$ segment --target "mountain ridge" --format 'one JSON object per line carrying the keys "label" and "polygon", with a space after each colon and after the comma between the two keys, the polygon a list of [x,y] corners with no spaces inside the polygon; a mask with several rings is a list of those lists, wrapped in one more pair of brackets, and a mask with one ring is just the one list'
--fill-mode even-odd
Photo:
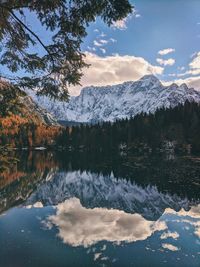
{"label": "mountain ridge", "polygon": [[191,203],[187,198],[182,198],[176,195],[172,195],[167,193],[161,193],[156,186],[152,186],[148,185],[143,187],[138,185],[135,183],[122,178],[116,178],[112,172],[111,175],[105,176],[86,171],[73,171],[68,173],[62,172],[52,172],[49,180],[37,188],[26,201],[26,205],[33,205],[39,201],[45,206],[57,205],[63,202],[67,199],[74,198],[78,198],[83,206],[89,208],[102,207],[106,207],[110,209],[114,209],[123,210],[129,213],[138,213],[148,220],[157,220],[163,213],[165,209],[170,207],[177,211],[178,211],[182,208],[188,210]]}
{"label": "mountain ridge", "polygon": [[163,107],[167,108],[176,106],[179,104],[183,104],[187,101],[200,103],[200,92],[199,92],[192,88],[188,88],[187,84],[178,85],[174,83],[168,86],[164,86],[157,77],[151,75],[147,75],[134,82],[133,81],[125,82],[119,85],[101,86],[102,87],[95,86],[91,86],[83,88],[79,96],[72,96],[68,102],[62,102],[56,101],[52,102],[46,97],[39,97],[33,94],[32,96],[34,101],[51,113],[59,120],[83,123],[93,123],[105,121],[110,121],[112,122],[119,119],[123,119],[133,117],[140,113],[153,113],[158,109]]}

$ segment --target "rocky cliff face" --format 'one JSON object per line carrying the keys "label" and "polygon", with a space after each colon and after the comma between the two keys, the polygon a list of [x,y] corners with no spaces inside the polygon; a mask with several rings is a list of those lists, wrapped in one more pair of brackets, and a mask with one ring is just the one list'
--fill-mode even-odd
{"label": "rocky cliff face", "polygon": [[29,122],[32,122],[36,124],[57,125],[59,125],[58,124],[55,118],[49,113],[44,109],[34,102],[32,98],[18,88],[14,87],[7,83],[0,81],[0,117],[4,117],[13,115],[17,115],[23,118],[25,118],[29,120]]}
{"label": "rocky cliff face", "polygon": [[118,85],[99,87],[90,87],[84,88],[79,96],[70,98],[69,102],[57,102],[59,101],[52,102],[46,97],[41,97],[33,96],[34,100],[41,106],[51,113],[59,120],[87,123],[105,121],[114,121],[118,119],[130,118],[142,112],[153,113],[158,109],[162,107],[168,108],[170,107],[174,107],[181,103],[183,104],[186,100],[191,101],[200,102],[200,92],[195,91],[194,89],[188,88],[186,84],[179,86],[175,84],[171,84],[170,86],[163,86],[161,82],[153,75],[148,75],[135,82],[128,82]]}
{"label": "rocky cliff face", "polygon": [[59,125],[57,121],[54,117],[53,115],[52,115],[43,108],[42,108],[37,104],[34,102],[30,96],[25,95],[25,96],[19,98],[20,103],[26,107],[27,111],[26,111],[30,116],[34,115],[38,120],[44,124],[46,124],[50,126],[54,126]]}

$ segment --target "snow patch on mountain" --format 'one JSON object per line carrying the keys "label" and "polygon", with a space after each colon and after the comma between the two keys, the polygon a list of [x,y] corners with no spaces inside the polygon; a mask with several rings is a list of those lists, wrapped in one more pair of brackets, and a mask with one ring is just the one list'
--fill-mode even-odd
{"label": "snow patch on mountain", "polygon": [[196,102],[200,103],[200,92],[196,91],[192,88],[188,88],[186,84],[179,86],[173,83],[169,86],[164,86],[154,75],[147,75],[135,82],[126,82],[122,84],[110,86],[94,87],[94,86],[83,88],[79,96],[73,97],[70,98],[69,102],[50,101],[48,97],[39,97],[35,95],[32,96],[37,103],[55,116],[59,120],[87,123],[106,121],[116,121],[114,120],[133,117],[138,114],[144,112],[149,113],[153,113],[158,109],[163,107],[167,108],[176,106],[181,103],[182,105],[187,100],[191,102]]}

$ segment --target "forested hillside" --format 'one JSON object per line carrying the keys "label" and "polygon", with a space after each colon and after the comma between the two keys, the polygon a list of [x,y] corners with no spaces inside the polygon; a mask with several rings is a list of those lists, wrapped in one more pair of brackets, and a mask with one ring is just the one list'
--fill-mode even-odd
{"label": "forested hillside", "polygon": [[30,97],[26,95],[26,93],[15,87],[5,82],[0,81],[0,147],[8,144],[14,147],[39,145],[51,143],[54,141],[55,137],[59,130],[58,124],[51,115],[34,103]]}
{"label": "forested hillside", "polygon": [[167,109],[163,108],[158,110],[153,114],[140,114],[130,119],[120,120],[113,123],[109,122],[100,123],[95,125],[82,124],[78,126],[69,127],[49,126],[36,118],[34,114],[21,113],[23,110],[23,105],[18,107],[15,102],[13,105],[14,97],[8,109],[4,109],[0,121],[0,145],[9,145],[20,148],[27,147],[31,148],[33,147],[42,146],[65,150],[79,150],[99,152],[105,151],[126,152],[130,152],[147,149],[147,150],[156,149],[178,149],[185,150],[200,151],[200,141],[199,137],[200,129],[200,106],[196,103],[191,103],[186,101],[184,105],[181,104],[174,108]]}
{"label": "forested hillside", "polygon": [[139,147],[143,147],[147,146],[151,148],[156,148],[160,147],[169,148],[176,148],[189,149],[190,145],[194,151],[200,151],[200,140],[199,136],[200,132],[200,106],[196,103],[185,102],[185,105],[179,105],[172,109],[160,109],[154,114],[140,114],[129,120],[121,120],[114,123],[108,122],[91,126],[89,125],[82,125],[79,127],[66,128],[56,141],[58,145],[67,147],[71,149],[82,149],[99,151],[108,150],[133,150]]}

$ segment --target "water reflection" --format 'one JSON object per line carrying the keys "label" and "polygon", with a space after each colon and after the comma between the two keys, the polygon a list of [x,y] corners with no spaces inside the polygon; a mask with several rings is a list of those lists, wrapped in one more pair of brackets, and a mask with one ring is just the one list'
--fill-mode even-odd
{"label": "water reflection", "polygon": [[44,181],[50,179],[54,173],[58,170],[58,163],[52,153],[43,153],[25,152],[21,153],[13,152],[8,156],[16,159],[16,163],[11,165],[7,168],[0,172],[0,213],[14,206],[16,206],[24,202],[37,187]]}
{"label": "water reflection", "polygon": [[[51,196],[52,203],[47,203],[45,196],[41,196],[47,204],[56,204],[70,197],[74,197],[81,198],[78,192],[66,196],[67,192],[61,192],[65,189],[60,188],[62,182],[64,187],[71,185],[76,192],[76,187],[80,188],[79,184],[83,184],[86,189],[94,191],[95,190],[99,197],[98,188],[105,184],[99,191],[106,192],[108,199],[106,204],[106,198],[102,199],[106,207],[112,199],[113,192],[110,188],[114,188],[115,200],[120,197],[119,192],[121,189],[127,198],[119,202],[122,206],[112,204],[110,207],[125,209],[125,211],[131,211],[129,198],[136,196],[139,200],[141,195],[151,195],[160,194],[178,196],[179,200],[174,199],[173,202],[178,202],[177,207],[171,206],[176,210],[181,207],[188,208],[186,199],[197,201],[199,201],[200,175],[200,166],[198,157],[185,157],[184,155],[177,157],[173,160],[168,160],[165,156],[154,154],[127,158],[116,156],[94,155],[79,153],[81,154],[66,154],[60,152],[56,153],[45,151],[38,152],[17,152],[10,156],[17,158],[17,163],[9,169],[0,172],[0,212],[22,202],[29,197],[29,195],[37,189],[41,191],[40,185],[49,181],[54,181],[50,184],[44,186],[49,190],[48,194],[54,193],[52,189],[54,183],[59,191],[59,198],[56,203],[55,197]],[[81,200],[81,204],[90,205],[84,202],[85,195]],[[140,193],[141,188],[145,188],[146,192]],[[131,205],[138,199],[135,198]],[[134,184],[138,186],[133,189]],[[99,202],[100,207],[103,202]],[[92,204],[91,199],[87,198]],[[155,215],[156,210],[152,211]],[[89,186],[86,188],[87,182]]]}
{"label": "water reflection", "polygon": [[[94,208],[92,209],[83,207],[78,199],[72,198],[56,206],[56,214],[48,216],[48,218],[43,222],[49,230],[55,227],[58,229],[58,237],[66,244],[75,247],[82,246],[85,248],[92,247],[99,242],[111,242],[118,246],[122,246],[123,243],[127,244],[134,242],[143,241],[146,250],[163,254],[170,252],[177,253],[176,257],[177,261],[186,257],[191,257],[198,260],[200,255],[199,251],[200,237],[200,205],[194,206],[188,211],[183,210],[183,209],[177,212],[171,209],[166,209],[158,221],[148,221],[139,214],[129,214],[119,210],[102,208]],[[94,252],[94,260],[103,261],[107,258],[111,260],[111,256],[107,252],[105,256],[104,250],[106,250],[106,243],[102,243],[104,244],[102,248],[91,250],[90,253]],[[182,264],[182,266],[188,266],[186,265]],[[190,266],[196,266],[191,264]]]}
{"label": "water reflection", "polygon": [[[171,215],[173,219],[172,218],[173,222],[177,222],[177,223],[181,222],[188,226],[192,226],[194,230],[194,234],[199,238],[200,238],[200,205],[196,205],[198,206],[194,206],[188,211],[184,211],[186,210],[182,209],[178,212],[173,211],[175,210],[167,209],[165,212],[166,215]],[[178,218],[176,218],[176,217],[180,217]],[[175,218],[174,220],[174,216]]]}
{"label": "water reflection", "polygon": [[42,266],[46,267],[87,266],[124,266],[147,267],[151,261],[152,266],[168,266],[199,267],[200,223],[199,187],[200,175],[200,166],[198,157],[178,157],[171,160],[156,155],[128,159],[120,158],[105,158],[101,156],[95,156],[91,158],[87,155],[66,155],[48,152],[18,154],[19,163],[8,170],[4,170],[0,175],[0,236],[0,265],[7,267],[17,266],[24,267]]}
{"label": "water reflection", "polygon": [[112,209],[98,208],[88,209],[82,206],[79,200],[75,198],[73,198],[57,205],[56,208],[56,214],[49,217],[46,223],[48,227],[55,225],[59,228],[59,236],[63,241],[65,243],[74,246],[81,246],[87,247],[96,244],[97,242],[104,241],[115,242],[118,244],[123,241],[130,243],[140,240],[144,240],[151,236],[156,231],[161,231],[166,229],[167,227],[165,223],[160,221],[154,222],[146,220],[139,214],[129,214],[119,210]]}
{"label": "water reflection", "polygon": [[33,204],[39,200],[46,206],[56,205],[63,202],[67,199],[74,197],[80,199],[82,206],[89,208],[102,207],[123,210],[130,213],[138,213],[150,220],[156,220],[162,215],[165,209],[170,207],[177,211],[183,208],[187,210],[194,201],[191,201],[187,198],[183,198],[173,194],[159,192],[157,186],[150,185],[144,186],[138,186],[135,182],[121,178],[117,178],[112,174],[108,176],[87,172],[73,171],[75,172],[59,172],[52,174],[51,179],[43,184],[31,195],[27,201],[27,205]]}

